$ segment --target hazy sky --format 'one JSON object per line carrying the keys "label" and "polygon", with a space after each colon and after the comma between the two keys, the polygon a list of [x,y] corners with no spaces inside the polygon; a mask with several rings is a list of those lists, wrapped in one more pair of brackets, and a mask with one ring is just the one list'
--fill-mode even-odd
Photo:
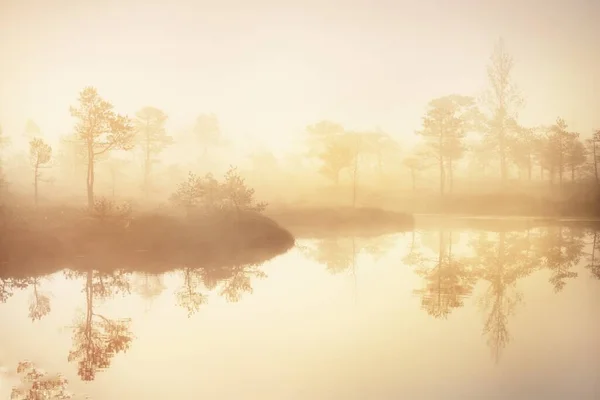
{"label": "hazy sky", "polygon": [[118,112],[131,114],[146,104],[164,109],[170,116],[170,128],[190,126],[199,112],[217,112],[225,133],[241,140],[242,145],[260,141],[273,143],[274,148],[289,145],[292,137],[319,119],[330,118],[357,129],[379,126],[395,135],[413,137],[428,99],[452,93],[477,94],[485,87],[485,68],[495,40],[502,35],[516,62],[515,76],[528,101],[521,117],[525,124],[552,123],[557,116],[563,116],[572,128],[587,134],[600,126],[600,24],[600,0],[543,1],[441,0],[401,1],[245,1],[59,0],[0,0],[0,123],[7,133],[21,134],[27,118],[32,118],[50,138],[70,131],[73,123],[68,111],[85,85],[95,85],[102,96],[113,102]]}

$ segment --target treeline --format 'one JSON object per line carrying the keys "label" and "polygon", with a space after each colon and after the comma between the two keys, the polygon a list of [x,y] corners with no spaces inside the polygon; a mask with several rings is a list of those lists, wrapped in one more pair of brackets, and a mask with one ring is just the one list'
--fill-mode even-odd
{"label": "treeline", "polygon": [[480,100],[472,96],[452,94],[433,99],[427,105],[421,129],[416,132],[422,143],[406,153],[400,150],[401,145],[384,132],[360,133],[348,131],[338,124],[328,121],[324,121],[308,127],[311,155],[319,160],[321,173],[337,185],[341,171],[349,170],[354,186],[361,159],[372,156],[380,170],[385,153],[389,162],[401,163],[410,172],[412,189],[416,189],[418,177],[425,171],[433,171],[439,178],[439,194],[453,193],[456,167],[462,161],[468,159],[481,175],[488,175],[491,167],[496,164],[497,171],[496,175],[505,189],[516,172],[519,180],[547,180],[550,185],[562,186],[566,180],[588,182],[594,182],[596,187],[600,187],[598,168],[600,160],[600,129],[586,137],[581,133],[569,130],[568,122],[559,117],[553,124],[527,127],[519,123],[518,115],[524,104],[524,100],[513,79],[513,61],[501,40],[494,49],[487,70],[489,86]]}
{"label": "treeline", "polygon": [[[434,176],[440,196],[455,192],[455,180],[465,178],[465,166],[469,165],[474,175],[500,181],[500,192],[512,187],[516,178],[521,182],[547,181],[550,187],[564,188],[566,182],[577,182],[587,185],[596,193],[600,185],[598,166],[600,159],[600,130],[593,132],[574,132],[569,129],[569,121],[560,118],[540,126],[523,126],[517,118],[524,105],[524,98],[513,79],[513,60],[501,40],[494,49],[487,68],[488,86],[481,98],[459,94],[450,94],[433,99],[426,106],[421,127],[415,132],[422,142],[410,149],[380,129],[365,131],[352,130],[332,121],[321,121],[307,126],[304,138],[308,151],[296,158],[290,155],[283,165],[270,154],[254,154],[254,167],[264,175],[284,177],[301,170],[306,182],[309,170],[320,175],[336,187],[343,181],[350,183],[352,204],[356,205],[359,185],[369,180],[368,174],[386,175],[384,169],[394,169],[394,177],[382,184],[381,193],[405,185],[417,191],[424,175]],[[167,113],[155,107],[143,107],[131,118],[116,112],[112,104],[101,97],[95,88],[87,87],[80,92],[77,105],[69,109],[75,121],[73,133],[62,137],[59,151],[55,151],[41,136],[41,129],[32,121],[28,121],[24,130],[29,143],[35,201],[37,205],[39,183],[53,181],[42,170],[58,164],[68,174],[65,178],[85,181],[88,206],[93,207],[98,164],[103,163],[102,170],[111,176],[113,197],[117,180],[130,165],[130,159],[115,157],[117,151],[137,152],[141,162],[139,188],[146,199],[155,191],[155,172],[165,150],[176,144],[185,146],[187,154],[197,154],[201,164],[205,161],[209,150],[225,143],[217,117],[213,114],[200,114],[191,132],[177,140],[166,131]],[[184,179],[184,172],[172,166],[163,170],[169,177],[168,182]],[[0,151],[9,143],[0,131]],[[6,185],[0,160],[0,185]],[[210,186],[208,175],[204,180]],[[404,182],[400,170],[405,176]]]}

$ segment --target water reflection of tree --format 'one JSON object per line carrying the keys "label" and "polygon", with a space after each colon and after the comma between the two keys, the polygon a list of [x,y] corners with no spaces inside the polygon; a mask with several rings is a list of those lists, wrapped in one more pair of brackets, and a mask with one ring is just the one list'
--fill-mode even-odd
{"label": "water reflection of tree", "polygon": [[586,265],[586,268],[590,270],[590,271],[595,278],[600,279],[600,232],[596,230],[592,234],[592,240],[590,253],[588,254],[588,258],[589,264]]}
{"label": "water reflection of tree", "polygon": [[30,298],[29,311],[28,317],[33,321],[40,320],[47,315],[48,315],[51,310],[51,306],[50,299],[49,295],[43,293],[39,288],[42,278],[38,277],[34,277],[29,280],[29,285],[32,286],[32,293]]}
{"label": "water reflection of tree", "polygon": [[22,361],[18,363],[17,372],[22,383],[12,389],[11,396],[11,400],[40,400],[63,399],[70,399],[74,396],[68,391],[68,380],[59,374],[55,375],[50,375],[36,366],[32,363],[28,361]]}
{"label": "water reflection of tree", "polygon": [[446,318],[454,308],[458,308],[462,306],[465,298],[471,294],[474,283],[474,276],[468,263],[453,254],[452,242],[453,242],[452,232],[447,232],[440,230],[438,234],[438,253],[436,258],[430,259],[423,256],[415,256],[414,249],[411,249],[412,258],[405,257],[404,261],[412,262],[417,274],[423,278],[425,283],[422,289],[415,290],[415,294],[420,295],[422,307],[428,314],[437,318]]}
{"label": "water reflection of tree", "polygon": [[567,279],[574,279],[579,275],[571,270],[579,263],[585,245],[584,240],[584,231],[577,229],[558,226],[556,227],[550,227],[542,230],[539,240],[540,249],[539,249],[545,267],[550,270],[551,274],[549,281],[554,287],[555,292],[560,292],[565,287]]}
{"label": "water reflection of tree", "polygon": [[25,289],[28,285],[28,284],[26,279],[12,278],[0,278],[0,303],[4,303],[11,297],[14,295],[15,290]]}
{"label": "water reflection of tree", "polygon": [[181,270],[183,277],[183,284],[176,293],[177,301],[178,305],[184,308],[188,311],[188,317],[199,311],[201,306],[207,302],[207,295],[201,292],[205,290],[210,291],[219,289],[219,294],[231,302],[235,302],[239,301],[244,293],[252,293],[253,289],[251,283],[252,279],[266,278],[266,274],[261,269],[260,264],[241,264],[227,267],[210,267],[198,268],[186,267]]}
{"label": "water reflection of tree", "polygon": [[379,260],[382,256],[388,253],[395,243],[393,237],[389,235],[381,235],[383,236],[363,237],[358,237],[354,236],[339,238],[327,238],[318,241],[314,247],[307,248],[302,249],[305,255],[320,264],[324,265],[329,272],[333,274],[339,274],[350,270],[355,272],[357,255],[363,251],[372,256],[375,261]]}
{"label": "water reflection of tree", "polygon": [[487,342],[491,350],[494,360],[498,363],[502,351],[510,341],[508,326],[509,317],[515,313],[517,305],[521,303],[523,298],[522,294],[517,288],[516,284],[519,279],[529,275],[536,269],[539,264],[531,250],[531,241],[528,233],[509,232],[489,233],[483,232],[472,243],[474,254],[474,264],[479,278],[488,283],[487,287],[478,301],[482,308],[485,316],[483,333],[487,338]]}
{"label": "water reflection of tree", "polygon": [[314,249],[309,249],[307,252],[310,258],[311,258],[318,263],[324,265],[329,272],[333,274],[338,274],[347,271],[355,264],[356,252],[356,240],[353,236],[349,238],[328,238],[318,241]]}
{"label": "water reflection of tree", "polygon": [[203,283],[201,270],[187,267],[182,269],[183,277],[183,284],[180,289],[176,292],[177,304],[188,311],[188,317],[191,317],[195,313],[199,311],[201,305],[205,304],[207,300],[207,296],[199,291]]}
{"label": "water reflection of tree", "polygon": [[102,273],[90,270],[86,272],[68,272],[67,277],[83,277],[85,281],[84,292],[86,296],[86,309],[85,314],[75,325],[73,335],[73,347],[69,353],[68,361],[78,361],[78,373],[82,380],[87,381],[94,380],[97,370],[108,368],[114,356],[118,353],[126,351],[130,346],[132,339],[132,335],[129,329],[130,319],[113,320],[94,312],[95,300],[104,300],[120,292],[129,292],[129,283],[126,275],[120,272]]}
{"label": "water reflection of tree", "polygon": [[[417,291],[421,296],[423,308],[431,315],[437,318],[447,316],[452,308],[463,306],[463,299],[470,295],[475,283],[480,281],[487,283],[478,302],[485,316],[483,331],[495,361],[499,360],[502,351],[510,341],[508,321],[524,298],[517,288],[517,281],[544,267],[552,272],[550,281],[557,292],[564,288],[566,279],[577,278],[577,273],[570,270],[580,261],[584,246],[584,233],[581,229],[562,227],[551,227],[533,231],[515,232],[481,232],[469,243],[474,254],[470,257],[457,258],[452,251],[452,233],[438,232],[437,243],[429,236],[429,246],[436,253],[436,257],[426,257],[422,251],[414,236],[408,253],[403,259],[406,264],[415,267],[416,273],[424,278],[424,288]],[[588,268],[595,274],[600,272],[598,261],[600,254],[600,234],[594,233],[593,250],[589,256],[590,264]]]}
{"label": "water reflection of tree", "polygon": [[166,287],[163,281],[163,277],[160,275],[145,272],[136,275],[134,284],[133,285],[136,292],[146,301],[151,302],[160,296],[164,291]]}

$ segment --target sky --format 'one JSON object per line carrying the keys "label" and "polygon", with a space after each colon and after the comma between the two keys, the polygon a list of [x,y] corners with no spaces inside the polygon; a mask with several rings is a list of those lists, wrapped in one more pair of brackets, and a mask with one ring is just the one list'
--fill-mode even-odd
{"label": "sky", "polygon": [[51,141],[72,131],[73,122],[68,110],[84,86],[96,86],[101,96],[113,103],[117,112],[133,115],[137,109],[149,105],[161,108],[170,116],[168,128],[173,132],[191,126],[199,113],[214,112],[219,117],[223,132],[241,148],[264,145],[281,153],[294,146],[306,126],[322,119],[334,120],[352,129],[370,129],[378,127],[407,143],[413,141],[429,99],[453,93],[479,95],[486,86],[486,67],[495,42],[502,37],[515,60],[515,79],[527,101],[521,113],[522,124],[550,124],[561,115],[573,129],[587,135],[600,127],[600,80],[596,78],[600,67],[600,26],[595,22],[600,14],[600,2],[595,0],[499,1],[454,0],[388,1],[335,1],[321,0],[239,1],[77,0],[0,0],[0,123],[7,134],[21,135],[27,119],[32,118]]}

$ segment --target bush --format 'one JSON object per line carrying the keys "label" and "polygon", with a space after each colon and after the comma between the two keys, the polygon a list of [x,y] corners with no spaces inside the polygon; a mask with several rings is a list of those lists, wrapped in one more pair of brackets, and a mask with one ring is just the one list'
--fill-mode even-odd
{"label": "bush", "polygon": [[231,167],[226,173],[223,182],[219,182],[210,174],[200,177],[190,172],[186,181],[181,183],[176,191],[171,197],[171,202],[177,206],[184,208],[189,216],[195,211],[207,214],[212,214],[218,212],[228,212],[235,211],[238,215],[243,211],[263,212],[266,208],[268,203],[258,202],[254,199],[254,189],[246,187],[245,179],[239,175],[236,167]]}

